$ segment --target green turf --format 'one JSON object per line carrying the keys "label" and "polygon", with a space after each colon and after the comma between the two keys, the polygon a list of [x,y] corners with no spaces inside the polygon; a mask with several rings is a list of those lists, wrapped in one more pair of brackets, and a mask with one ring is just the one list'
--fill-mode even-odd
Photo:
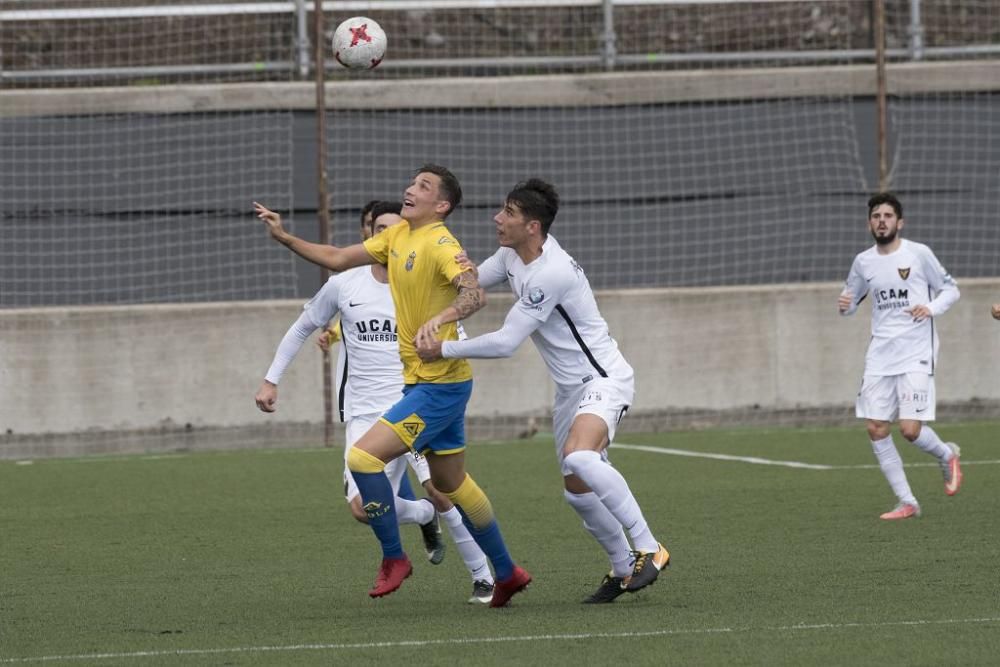
{"label": "green turf", "polygon": [[[967,484],[956,498],[945,497],[937,467],[908,467],[909,480],[924,509],[923,519],[885,523],[876,516],[894,504],[882,474],[875,468],[812,470],[675,456],[628,449],[614,450],[613,459],[629,480],[655,532],[673,552],[673,567],[655,586],[606,606],[579,605],[606,571],[606,560],[563,500],[550,439],[471,446],[468,466],[490,496],[513,554],[536,578],[529,590],[503,611],[465,604],[471,585],[452,548],[442,566],[431,566],[422,558],[418,530],[406,526],[403,540],[414,559],[415,573],[396,594],[373,602],[367,596],[379,556],[370,531],[351,520],[341,497],[341,450],[225,452],[177,456],[0,462],[0,665],[22,658],[119,654],[123,657],[65,660],[69,664],[203,665],[238,664],[634,664],[994,665],[1000,649],[1000,588],[996,576],[1000,542],[1000,465],[974,462],[999,460],[998,424],[939,425],[939,433],[962,444]],[[842,466],[874,463],[862,428],[846,429],[701,431],[619,437],[620,443]],[[895,436],[907,464],[931,460]]]}

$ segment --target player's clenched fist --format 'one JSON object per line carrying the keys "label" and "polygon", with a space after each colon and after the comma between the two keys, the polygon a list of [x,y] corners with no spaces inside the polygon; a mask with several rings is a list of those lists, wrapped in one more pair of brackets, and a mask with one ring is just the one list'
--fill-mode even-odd
{"label": "player's clenched fist", "polygon": [[991,311],[992,317],[995,319],[1000,320],[1000,303],[992,305]]}
{"label": "player's clenched fist", "polygon": [[852,297],[850,293],[844,292],[839,295],[838,300],[838,309],[841,314],[845,313],[850,307],[852,302]]}
{"label": "player's clenched fist", "polygon": [[277,394],[277,386],[274,384],[265,380],[259,389],[255,397],[255,401],[258,408],[264,412],[273,412],[276,410]]}

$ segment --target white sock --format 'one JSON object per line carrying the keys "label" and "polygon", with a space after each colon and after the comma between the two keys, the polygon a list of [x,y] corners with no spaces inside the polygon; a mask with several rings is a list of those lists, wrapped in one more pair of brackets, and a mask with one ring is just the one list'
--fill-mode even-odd
{"label": "white sock", "polygon": [[632,573],[630,546],[621,525],[600,501],[594,493],[576,494],[564,490],[564,496],[570,505],[582,519],[585,529],[594,537],[607,553],[614,577],[623,577]]}
{"label": "white sock", "polygon": [[474,581],[484,580],[492,584],[494,579],[489,568],[487,557],[475,541],[463,522],[462,517],[457,508],[453,507],[447,511],[440,514],[465,565]]}
{"label": "white sock", "polygon": [[623,476],[609,464],[603,460],[598,452],[589,450],[578,450],[571,453],[564,458],[565,465],[590,488],[601,502],[629,534],[636,549],[643,552],[654,552],[658,550],[658,543],[651,533],[639,507]]}
{"label": "white sock", "polygon": [[917,438],[911,442],[925,452],[937,458],[941,461],[948,461],[953,457],[953,452],[940,438],[930,426],[923,424]]}
{"label": "white sock", "polygon": [[435,509],[432,503],[426,499],[421,499],[413,501],[404,499],[396,495],[394,498],[397,517],[397,521],[400,525],[409,524],[425,524],[433,519]]}
{"label": "white sock", "polygon": [[918,505],[908,484],[901,459],[890,435],[883,439],[871,442],[874,453],[882,471],[900,502]]}

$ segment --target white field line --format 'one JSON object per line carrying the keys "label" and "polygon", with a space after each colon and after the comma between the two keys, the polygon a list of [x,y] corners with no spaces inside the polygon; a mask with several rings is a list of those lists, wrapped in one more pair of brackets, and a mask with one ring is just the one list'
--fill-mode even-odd
{"label": "white field line", "polygon": [[[794,461],[775,460],[749,456],[739,456],[724,454],[650,446],[614,443],[611,449],[622,449],[635,450],[660,454],[738,462],[751,464],[776,466],[815,470],[842,470],[879,469],[879,464],[834,465],[816,464]],[[962,459],[962,466],[973,465],[985,465],[1000,464],[1000,460],[990,460],[968,461]],[[939,463],[933,462],[924,463],[905,463],[903,467],[938,467]]]}
{"label": "white field line", "polygon": [[625,449],[680,456],[739,462],[761,465],[766,465],[819,470],[831,470],[833,466],[792,461],[775,460],[756,457],[739,456],[660,447],[614,443],[611,449]]}
{"label": "white field line", "polygon": [[[641,451],[661,454],[763,465],[815,470],[848,470],[879,469],[879,464],[832,465],[770,459],[752,456],[743,456],[643,445],[639,445],[614,442],[611,448]],[[173,460],[187,457],[192,454],[182,452],[144,455],[99,455],[88,457],[14,460],[14,465],[29,466],[35,463],[83,463],[87,464],[143,460]],[[293,453],[326,453],[331,448],[279,448],[252,450],[256,453],[274,455]],[[1000,464],[1000,460],[963,460],[961,465],[989,465]],[[479,446],[511,445],[512,441],[483,441],[475,444]],[[939,465],[935,462],[905,463],[903,467],[935,467]],[[204,452],[208,454],[227,454],[244,450],[220,450]]]}
{"label": "white field line", "polygon": [[921,627],[941,625],[962,625],[1000,623],[1000,617],[870,622],[817,623],[776,626],[751,626],[734,628],[676,629],[613,633],[589,633],[429,639],[357,643],[328,643],[195,649],[159,650],[55,655],[12,658],[0,658],[0,664],[16,664],[44,662],[128,659],[155,657],[302,651],[329,651],[367,649],[423,647],[429,646],[490,644],[512,642],[573,641],[599,639],[623,639],[708,634],[741,633],[794,632],[818,630],[865,629],[892,627]]}

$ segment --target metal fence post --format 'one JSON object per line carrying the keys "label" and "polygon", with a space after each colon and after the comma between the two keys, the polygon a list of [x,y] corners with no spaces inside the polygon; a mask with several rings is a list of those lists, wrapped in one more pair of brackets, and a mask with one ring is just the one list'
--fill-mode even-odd
{"label": "metal fence post", "polygon": [[910,58],[915,61],[924,59],[924,31],[921,19],[921,0],[910,0],[910,22],[908,28]]}
{"label": "metal fence post", "polygon": [[615,67],[617,55],[616,40],[616,35],[614,25],[614,4],[613,0],[602,0],[603,16],[602,55],[603,64],[606,69],[610,70]]}
{"label": "metal fence post", "polygon": [[307,78],[310,70],[310,43],[307,28],[307,12],[305,0],[295,0],[296,28],[296,40],[295,49],[297,58],[296,59],[300,78]]}

